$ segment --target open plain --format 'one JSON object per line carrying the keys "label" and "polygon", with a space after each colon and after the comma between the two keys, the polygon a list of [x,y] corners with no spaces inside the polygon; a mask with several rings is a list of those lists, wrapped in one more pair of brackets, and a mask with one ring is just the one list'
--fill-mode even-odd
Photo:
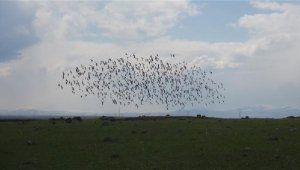
{"label": "open plain", "polygon": [[83,169],[157,169],[213,169],[217,170],[232,169],[271,169],[300,169],[300,119],[296,118],[284,119],[229,119],[182,117],[163,117],[115,118],[103,117],[95,119],[69,119],[14,121],[0,121],[0,169]]}

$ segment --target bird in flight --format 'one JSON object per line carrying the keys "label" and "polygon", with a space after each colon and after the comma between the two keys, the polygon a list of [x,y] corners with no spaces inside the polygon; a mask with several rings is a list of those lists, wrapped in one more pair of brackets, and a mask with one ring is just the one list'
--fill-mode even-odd
{"label": "bird in flight", "polygon": [[[219,103],[224,103],[225,97],[222,93],[225,89],[222,83],[218,83],[211,78],[212,72],[209,74],[198,66],[194,65],[190,66],[184,61],[171,63],[161,59],[158,55],[146,57],[139,57],[134,54],[127,54],[126,52],[125,57],[117,58],[111,58],[99,61],[93,59],[86,65],[81,64],[73,69],[62,72],[62,79],[58,86],[60,89],[65,90],[64,86],[68,86],[73,94],[78,94],[82,98],[93,95],[98,97],[101,105],[110,100],[113,104],[127,106],[132,105],[137,108],[146,103],[164,105],[166,109],[178,107],[184,108],[187,105],[193,106],[201,104],[206,106],[210,104]],[[171,54],[171,57],[175,57],[175,54]]]}

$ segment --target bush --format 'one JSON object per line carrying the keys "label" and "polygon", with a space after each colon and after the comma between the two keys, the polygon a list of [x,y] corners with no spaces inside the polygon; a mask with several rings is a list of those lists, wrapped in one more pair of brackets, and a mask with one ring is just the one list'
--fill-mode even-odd
{"label": "bush", "polygon": [[250,119],[250,117],[248,116],[244,116],[246,117],[242,117],[241,119]]}
{"label": "bush", "polygon": [[73,120],[76,120],[80,122],[82,121],[82,118],[78,116],[77,117],[73,117]]}
{"label": "bush", "polygon": [[197,118],[205,119],[207,117],[205,115],[197,114]]}
{"label": "bush", "polygon": [[70,118],[68,118],[64,120],[66,121],[64,122],[68,123],[72,123],[72,119]]}

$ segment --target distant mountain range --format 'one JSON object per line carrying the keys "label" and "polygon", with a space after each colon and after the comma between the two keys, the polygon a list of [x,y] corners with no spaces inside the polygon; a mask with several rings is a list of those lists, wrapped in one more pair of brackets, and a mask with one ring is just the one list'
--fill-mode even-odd
{"label": "distant mountain range", "polygon": [[190,110],[186,110],[176,111],[171,114],[174,115],[184,115],[195,116],[198,114],[205,115],[209,117],[233,118],[239,118],[243,117],[248,116],[251,118],[281,118],[291,116],[300,116],[300,109],[289,107],[276,108],[272,108],[261,106],[257,106],[259,107],[247,107],[229,110],[202,110],[198,109]]}
{"label": "distant mountain range", "polygon": [[208,117],[233,118],[239,118],[247,116],[251,118],[282,118],[290,116],[300,116],[300,109],[296,108],[289,107],[275,108],[266,107],[262,106],[256,107],[245,107],[237,109],[227,110],[209,110],[203,109],[183,110],[179,110],[168,113],[164,112],[165,113],[142,113],[132,112],[122,113],[119,115],[119,113],[107,113],[85,112],[78,112],[56,111],[46,111],[29,109],[13,110],[0,110],[0,119],[13,118],[11,119],[20,118],[33,118],[39,119],[43,118],[46,119],[51,118],[79,116],[84,117],[95,117],[104,115],[106,116],[121,116],[132,117],[144,115],[147,116],[164,116],[168,114],[172,116],[195,116],[199,114],[204,115]]}
{"label": "distant mountain range", "polygon": [[20,109],[16,110],[0,110],[0,119],[19,119],[17,118],[24,119],[22,118],[27,119],[27,118],[34,119],[47,119],[51,118],[68,117],[80,116],[83,117],[92,117],[99,116],[99,114],[90,112],[78,112],[60,111],[46,111],[42,110],[26,109]]}

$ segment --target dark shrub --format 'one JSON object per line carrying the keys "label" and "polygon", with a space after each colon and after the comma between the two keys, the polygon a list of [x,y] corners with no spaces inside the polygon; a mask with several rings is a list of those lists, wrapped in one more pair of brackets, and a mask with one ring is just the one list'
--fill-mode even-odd
{"label": "dark shrub", "polygon": [[119,158],[121,156],[117,154],[113,154],[112,153],[111,158]]}
{"label": "dark shrub", "polygon": [[68,118],[64,120],[66,121],[64,122],[68,123],[72,123],[72,119],[70,118]]}
{"label": "dark shrub", "polygon": [[145,130],[144,130],[140,133],[145,134],[149,131]]}
{"label": "dark shrub", "polygon": [[207,117],[205,115],[197,114],[197,118],[205,119]]}
{"label": "dark shrub", "polygon": [[80,122],[82,121],[82,118],[78,116],[77,117],[73,117],[73,120],[76,120]]}
{"label": "dark shrub", "polygon": [[279,139],[279,138],[275,136],[271,136],[267,139],[270,141],[278,141]]}
{"label": "dark shrub", "polygon": [[103,140],[103,142],[112,142],[112,139],[109,137],[105,137]]}
{"label": "dark shrub", "polygon": [[99,119],[104,120],[115,121],[115,119],[116,118],[112,117],[103,116]]}
{"label": "dark shrub", "polygon": [[250,117],[248,116],[244,116],[246,117],[242,117],[241,119],[250,119]]}

